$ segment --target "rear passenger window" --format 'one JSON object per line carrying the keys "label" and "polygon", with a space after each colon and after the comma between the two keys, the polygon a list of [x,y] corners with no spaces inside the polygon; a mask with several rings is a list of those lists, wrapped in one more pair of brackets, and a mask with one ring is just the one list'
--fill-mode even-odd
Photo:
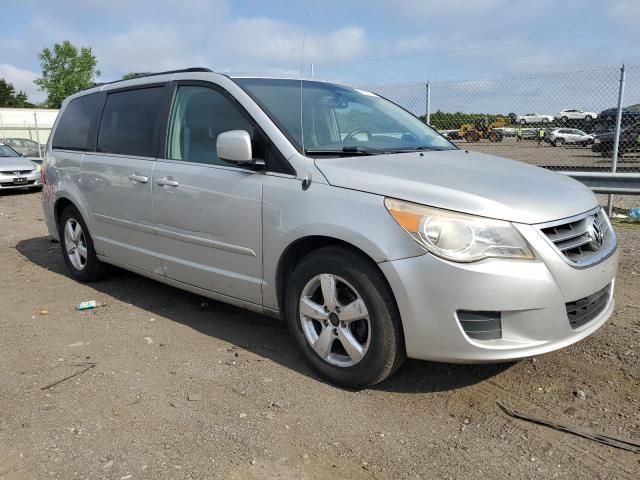
{"label": "rear passenger window", "polygon": [[142,89],[122,91],[108,94],[100,122],[97,146],[97,150],[103,153],[124,154],[133,156],[156,157],[156,135],[162,111],[162,105],[163,87],[152,87]]}
{"label": "rear passenger window", "polygon": [[52,148],[59,149],[86,151],[92,150],[93,146],[89,138],[91,123],[95,116],[100,98],[98,92],[72,99],[64,110],[56,128],[52,142]]}

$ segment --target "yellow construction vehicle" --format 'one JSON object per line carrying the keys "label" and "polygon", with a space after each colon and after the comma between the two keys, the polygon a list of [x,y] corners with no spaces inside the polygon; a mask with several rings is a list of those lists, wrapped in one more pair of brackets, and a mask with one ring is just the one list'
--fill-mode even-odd
{"label": "yellow construction vehicle", "polygon": [[503,140],[503,134],[495,129],[503,127],[508,124],[508,120],[501,116],[497,116],[493,122],[489,123],[487,118],[478,118],[472,125],[471,123],[462,125],[460,129],[457,133],[457,138],[463,138],[469,142],[477,142],[483,139],[487,139],[492,142],[499,142]]}

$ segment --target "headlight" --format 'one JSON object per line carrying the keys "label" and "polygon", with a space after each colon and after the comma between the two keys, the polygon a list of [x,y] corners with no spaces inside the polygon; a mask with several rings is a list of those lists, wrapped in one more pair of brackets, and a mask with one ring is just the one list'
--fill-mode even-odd
{"label": "headlight", "polygon": [[394,218],[420,245],[433,254],[455,262],[471,262],[494,257],[532,260],[534,257],[526,242],[510,222],[486,218],[429,207],[389,198],[385,198],[385,206]]}

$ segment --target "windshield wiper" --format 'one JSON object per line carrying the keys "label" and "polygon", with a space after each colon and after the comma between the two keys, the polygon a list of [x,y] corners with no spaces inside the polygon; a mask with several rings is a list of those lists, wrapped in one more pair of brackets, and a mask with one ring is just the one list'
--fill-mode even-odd
{"label": "windshield wiper", "polygon": [[371,147],[359,145],[353,146],[346,146],[342,148],[342,151],[346,153],[359,153],[380,154],[385,154],[390,152],[384,150],[378,149]]}
{"label": "windshield wiper", "polygon": [[368,149],[363,149],[350,147],[346,147],[340,150],[336,149],[305,149],[305,154],[318,155],[334,155],[339,156],[354,155],[364,155],[362,156],[373,155],[379,153],[384,153],[386,152],[376,150],[372,151]]}
{"label": "windshield wiper", "polygon": [[451,150],[451,148],[449,148],[435,147],[426,145],[422,145],[411,149],[414,150],[418,151],[422,150],[437,151]]}

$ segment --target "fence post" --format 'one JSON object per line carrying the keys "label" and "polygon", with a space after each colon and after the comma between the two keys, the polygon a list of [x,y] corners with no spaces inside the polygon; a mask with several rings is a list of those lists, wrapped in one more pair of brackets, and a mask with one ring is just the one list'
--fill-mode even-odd
{"label": "fence post", "polygon": [[[613,150],[612,157],[611,172],[615,173],[617,168],[618,154],[623,105],[626,73],[625,65],[623,64],[620,71],[620,82],[618,99],[618,103],[614,135]],[[609,217],[612,217],[613,201],[613,195],[609,193],[608,198],[608,208],[607,208]]]}
{"label": "fence post", "polygon": [[38,149],[39,157],[41,158],[43,157],[42,153],[42,149],[40,139],[38,123],[37,118],[37,112],[34,111],[33,116],[34,114],[34,120],[36,132],[36,140],[38,144]]}
{"label": "fence post", "polygon": [[431,86],[430,82],[426,82],[426,113],[425,120],[428,125],[430,125],[431,100]]}

